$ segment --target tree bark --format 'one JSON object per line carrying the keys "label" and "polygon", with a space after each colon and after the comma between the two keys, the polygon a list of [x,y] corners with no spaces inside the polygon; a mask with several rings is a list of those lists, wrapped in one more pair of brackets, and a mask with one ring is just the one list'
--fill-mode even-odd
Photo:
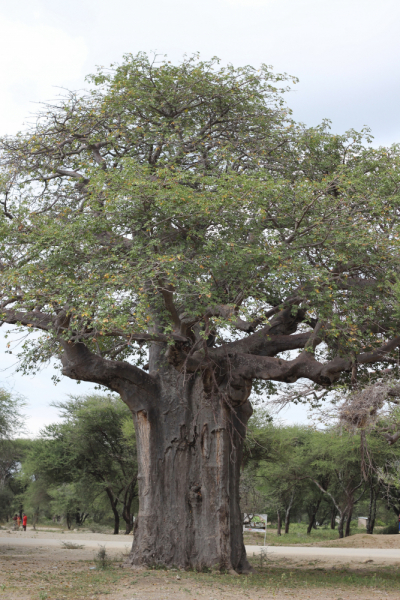
{"label": "tree bark", "polygon": [[353,505],[350,505],[350,506],[347,512],[346,526],[345,531],[345,537],[346,537],[350,536],[351,518],[352,520]]}
{"label": "tree bark", "polygon": [[282,518],[281,514],[281,510],[278,510],[277,513],[277,535],[280,536],[281,536]]}
{"label": "tree bark", "polygon": [[331,520],[330,527],[333,531],[336,527],[336,521],[337,511],[335,506],[332,507],[331,516]]}
{"label": "tree bark", "polygon": [[307,529],[307,535],[310,535],[312,529],[315,523],[316,519],[316,515],[319,508],[321,502],[321,498],[319,498],[311,507],[310,513],[309,516],[309,523]]}
{"label": "tree bark", "polygon": [[294,491],[291,496],[289,504],[286,508],[285,513],[285,534],[288,534],[289,532],[290,520],[291,510],[293,505],[294,497]]}
{"label": "tree bark", "polygon": [[290,516],[291,510],[290,508],[285,511],[285,534],[287,534],[289,533],[290,521]]}
{"label": "tree bark", "polygon": [[373,479],[370,482],[370,498],[369,509],[366,528],[367,530],[367,534],[373,534],[375,524],[376,514],[376,510],[377,496],[379,487],[379,483],[374,485]]}
{"label": "tree bark", "polygon": [[118,497],[115,497],[111,489],[110,488],[106,488],[106,492],[109,498],[114,517],[114,529],[113,534],[118,536],[119,532],[119,523],[120,519],[119,514],[117,508],[118,501]]}
{"label": "tree bark", "polygon": [[344,529],[344,523],[346,515],[346,514],[345,510],[340,516],[340,519],[338,523],[338,528],[339,538],[343,538],[344,536],[343,527]]}
{"label": "tree bark", "polygon": [[166,565],[201,570],[205,567],[217,567],[226,571],[249,572],[243,540],[243,531],[239,501],[239,479],[246,425],[252,411],[248,400],[238,406],[229,407],[224,399],[210,393],[205,374],[184,378],[177,370],[164,364],[161,368],[158,401],[148,408],[133,410],[138,450],[139,515],[135,523],[133,547],[129,562],[133,565]]}

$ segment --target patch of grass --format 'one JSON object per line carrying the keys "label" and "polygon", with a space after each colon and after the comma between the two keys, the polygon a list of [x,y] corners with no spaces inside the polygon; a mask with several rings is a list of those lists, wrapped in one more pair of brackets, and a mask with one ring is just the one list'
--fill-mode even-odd
{"label": "patch of grass", "polygon": [[259,587],[276,589],[285,588],[291,589],[308,587],[317,588],[353,587],[359,589],[400,590],[400,569],[392,566],[382,567],[372,567],[368,569],[343,567],[327,569],[315,566],[319,561],[313,561],[312,567],[290,568],[271,566],[259,567],[259,557],[249,558],[251,564],[255,567],[253,575],[249,579],[247,585]]}
{"label": "patch of grass", "polygon": [[[301,544],[302,545],[312,545],[317,542],[334,541],[339,539],[339,535],[337,529],[333,530],[329,528],[320,528],[312,531],[310,535],[306,534],[307,526],[305,523],[299,524],[295,523],[290,526],[289,534],[284,534],[277,536],[276,530],[267,530],[266,545],[271,546],[281,546]],[[264,532],[244,532],[243,536],[245,545],[258,545],[263,546],[264,542]],[[351,528],[351,535],[367,533],[365,529]]]}
{"label": "patch of grass", "polygon": [[[205,573],[179,571],[180,580],[176,580],[176,573],[172,572],[168,579],[168,585],[171,592],[180,590],[193,594],[193,585],[201,589],[207,598],[213,590],[219,589],[229,595],[230,591],[244,597],[251,591],[250,597],[257,598],[257,590],[273,595],[279,592],[293,592],[296,598],[303,598],[306,590],[319,590],[344,591],[349,595],[352,590],[367,597],[370,590],[391,591],[400,591],[400,569],[395,566],[379,567],[375,565],[350,568],[341,567],[329,569],[308,565],[305,561],[297,566],[291,566],[282,561],[277,565],[269,560],[260,567],[260,556],[249,557],[255,571],[250,575],[237,577],[217,572]],[[113,568],[90,570],[91,562],[79,562],[79,568],[60,563],[57,570],[48,569],[42,565],[26,574],[20,573],[16,579],[17,566],[13,565],[2,570],[2,582],[7,595],[7,600],[21,597],[20,589],[29,587],[33,598],[38,598],[40,586],[44,586],[49,598],[62,598],[70,600],[102,594],[115,593],[120,590],[126,593],[128,588],[137,587],[143,584],[156,590],[156,586],[166,586],[166,572],[150,569],[133,573],[128,569]]]}
{"label": "patch of grass", "polygon": [[93,533],[108,534],[112,534],[112,530],[110,527],[106,526],[99,525],[93,524],[88,527],[88,530]]}
{"label": "patch of grass", "polygon": [[100,548],[95,557],[94,563],[95,562],[97,568],[102,570],[107,569],[110,567],[113,561],[112,560],[107,553],[105,546],[100,546]]}
{"label": "patch of grass", "polygon": [[61,542],[62,549],[68,549],[72,550],[83,549],[85,546],[81,544],[77,544],[72,542],[66,541],[68,542]]}
{"label": "patch of grass", "polygon": [[39,533],[60,533],[60,528],[56,529],[50,529],[40,528],[36,528],[35,531],[37,531]]}

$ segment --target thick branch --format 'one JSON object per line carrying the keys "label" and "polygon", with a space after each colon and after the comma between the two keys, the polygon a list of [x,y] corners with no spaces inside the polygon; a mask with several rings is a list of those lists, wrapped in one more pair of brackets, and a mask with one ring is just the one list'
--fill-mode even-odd
{"label": "thick branch", "polygon": [[[244,339],[229,343],[224,345],[224,351],[221,353],[232,352],[247,353],[262,356],[272,356],[280,352],[297,348],[304,348],[311,334],[310,332],[300,334],[297,336],[290,335],[296,332],[298,325],[306,320],[306,309],[299,309],[293,314],[291,305],[279,311],[272,319],[270,323],[258,331]],[[279,346],[280,350],[275,350],[278,338],[280,338]],[[295,342],[289,341],[289,337],[295,339]],[[287,347],[283,346],[287,343]]]}
{"label": "thick branch", "polygon": [[17,311],[10,309],[0,311],[0,323],[19,324],[47,331],[51,329],[53,325],[53,320],[51,316],[42,313],[38,311],[24,312]]}
{"label": "thick branch", "polygon": [[[274,357],[260,356],[245,354],[231,354],[226,357],[226,361],[231,363],[231,368],[236,369],[237,374],[249,379],[259,379],[279,381],[292,383],[303,377],[321,385],[330,385],[339,379],[341,373],[351,371],[353,360],[349,358],[337,357],[325,364],[318,362],[310,352],[304,351],[293,360],[289,361]],[[367,364],[383,361],[388,353],[400,345],[400,337],[396,337],[373,352],[361,354],[355,357],[358,364]]]}
{"label": "thick branch", "polygon": [[144,404],[155,401],[158,394],[158,386],[154,378],[137,367],[123,361],[113,361],[105,359],[91,352],[83,343],[73,344],[62,341],[63,352],[61,359],[63,366],[62,373],[71,379],[87,381],[103,385],[119,393],[125,402],[132,407],[132,387],[134,387],[138,397],[138,401]]}

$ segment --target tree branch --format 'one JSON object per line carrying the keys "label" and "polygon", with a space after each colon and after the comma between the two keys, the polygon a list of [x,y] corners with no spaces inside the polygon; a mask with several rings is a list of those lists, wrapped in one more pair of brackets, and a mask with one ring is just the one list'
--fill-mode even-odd
{"label": "tree branch", "polygon": [[50,316],[42,313],[38,311],[22,312],[9,309],[4,310],[0,310],[0,323],[6,323],[15,325],[20,323],[20,324],[38,329],[47,331],[51,329],[54,323],[54,319]]}
{"label": "tree branch", "polygon": [[[61,340],[61,345],[64,351],[60,358],[63,366],[62,374],[72,379],[93,382],[107,387],[119,393],[124,401],[133,409],[137,410],[137,403],[150,403],[155,401],[159,392],[156,379],[139,368],[124,361],[113,361],[105,359],[93,353],[82,343],[73,344]],[[132,392],[133,386],[138,394],[137,399]]]}
{"label": "tree branch", "polygon": [[[321,385],[330,385],[339,379],[341,373],[351,371],[353,362],[351,358],[337,357],[326,363],[321,363],[316,360],[312,353],[304,351],[293,360],[289,361],[274,357],[245,354],[230,354],[226,356],[226,361],[230,363],[232,368],[236,369],[237,374],[249,379],[254,378],[292,383],[303,377]],[[374,352],[361,354],[355,357],[358,364],[368,364],[384,360],[387,353],[400,345],[400,337],[396,337],[382,346]]]}

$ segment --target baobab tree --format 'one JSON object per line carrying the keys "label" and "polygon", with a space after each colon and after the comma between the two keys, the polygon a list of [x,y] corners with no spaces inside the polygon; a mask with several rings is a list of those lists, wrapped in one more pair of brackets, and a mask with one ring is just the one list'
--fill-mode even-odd
{"label": "baobab tree", "polygon": [[133,413],[138,445],[140,508],[130,560],[132,565],[159,564],[198,568],[217,566],[242,573],[248,569],[239,506],[239,472],[247,422],[252,411],[249,399],[252,388],[275,382],[293,383],[302,378],[323,387],[350,380],[372,363],[390,363],[399,344],[396,300],[399,163],[398,149],[368,149],[368,133],[332,136],[326,123],[310,130],[293,122],[279,86],[291,77],[273,74],[269,67],[221,67],[216,60],[203,62],[195,55],[177,65],[141,54],[90,77],[88,93],[69,93],[45,107],[25,133],[1,140],[0,321],[28,334],[20,354],[20,369],[29,371],[53,357],[61,362],[63,376],[95,383],[117,392]]}

